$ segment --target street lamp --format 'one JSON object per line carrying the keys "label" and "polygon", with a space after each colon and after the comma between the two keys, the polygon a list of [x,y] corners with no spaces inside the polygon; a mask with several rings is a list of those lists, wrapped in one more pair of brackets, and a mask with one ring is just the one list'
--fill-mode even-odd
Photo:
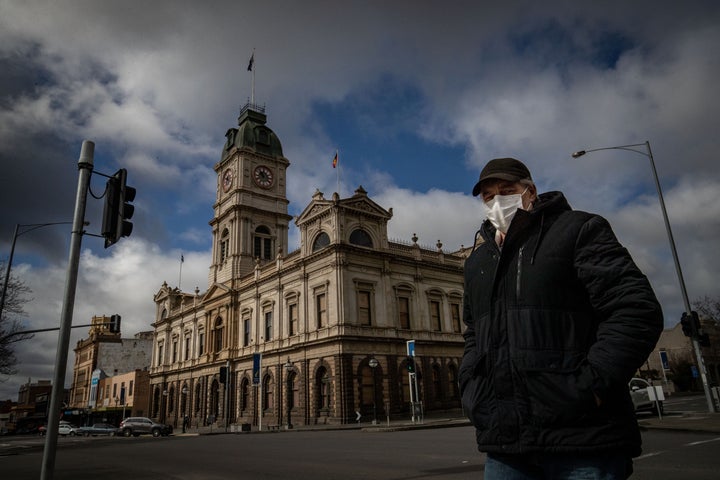
{"label": "street lamp", "polygon": [[[691,315],[691,308],[678,256],[661,189],[649,141],[643,143],[591,149],[577,151],[572,154],[572,158],[578,158],[588,153],[603,150],[624,150],[636,153],[645,156],[649,158],[659,199],[667,234],[671,249],[684,303],[685,309],[688,315]],[[710,390],[707,378],[706,370],[697,336],[692,336],[692,342],[702,379],[709,412],[715,412],[715,409]],[[646,153],[633,147],[646,147]]]}
{"label": "street lamp", "polygon": [[291,421],[291,411],[294,401],[294,397],[292,377],[292,370],[294,366],[289,357],[288,356],[287,362],[283,365],[287,373],[286,387],[287,395],[287,420],[286,429],[292,429],[293,427]]}
{"label": "street lamp", "polygon": [[[71,224],[74,222],[51,222],[53,223],[31,224],[16,224],[14,232],[13,239],[6,269],[2,292],[0,299],[0,320],[2,318],[11,269],[17,237],[34,230],[47,226],[58,225]],[[21,231],[21,227],[29,227],[26,229]],[[89,222],[84,222],[84,225],[89,225]]]}
{"label": "street lamp", "polygon": [[376,368],[379,364],[378,360],[373,357],[369,361],[368,363],[372,370],[373,388],[373,425],[377,425],[377,418],[376,403],[377,397],[376,386],[377,388],[376,382],[376,378],[375,371],[376,373]]}

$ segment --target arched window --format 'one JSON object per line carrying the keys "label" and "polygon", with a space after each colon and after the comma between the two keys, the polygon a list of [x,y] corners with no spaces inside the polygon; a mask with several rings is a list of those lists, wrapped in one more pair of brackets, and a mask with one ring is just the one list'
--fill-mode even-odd
{"label": "arched window", "polygon": [[228,229],[224,229],[221,235],[220,244],[220,251],[219,253],[220,257],[219,259],[220,263],[224,263],[226,261],[229,254],[229,233]]}
{"label": "arched window", "polygon": [[449,388],[448,390],[451,394],[451,398],[455,400],[459,399],[460,395],[459,396],[458,372],[457,365],[453,364],[448,365],[449,381]]}
{"label": "arched window", "polygon": [[176,388],[172,387],[169,390],[167,398],[167,410],[169,414],[172,414],[174,411],[175,389]]}
{"label": "arched window", "polygon": [[436,401],[440,401],[442,398],[442,391],[441,370],[439,364],[434,364],[431,371],[433,388],[434,392],[434,396]]}
{"label": "arched window", "polygon": [[240,392],[240,411],[244,411],[249,409],[249,397],[250,399],[249,391],[250,387],[249,386],[249,381],[246,377],[241,381]]}
{"label": "arched window", "polygon": [[258,226],[254,232],[253,243],[254,247],[253,254],[254,258],[259,258],[263,260],[270,260],[274,258],[273,253],[271,233],[267,227],[263,226]]}
{"label": "arched window", "polygon": [[356,245],[364,247],[372,248],[373,246],[372,239],[368,233],[361,229],[355,229],[351,234],[349,238],[350,243]]}
{"label": "arched window", "polygon": [[219,398],[219,384],[217,380],[213,380],[211,385],[210,398],[210,416],[214,418],[210,420],[212,424],[219,414],[219,407],[220,403]]}
{"label": "arched window", "polygon": [[315,239],[314,243],[313,241],[312,252],[320,250],[326,247],[330,244],[330,238],[327,233],[321,232]]}
{"label": "arched window", "polygon": [[270,375],[266,375],[263,380],[263,403],[262,407],[264,411],[273,410],[273,395],[274,393],[272,377]]}
{"label": "arched window", "polygon": [[316,403],[318,410],[318,415],[322,412],[330,409],[330,378],[325,367],[320,367],[316,372]]}
{"label": "arched window", "polygon": [[195,386],[195,392],[194,399],[195,403],[194,406],[195,406],[194,410],[197,416],[201,409],[201,384],[198,382]]}
{"label": "arched window", "polygon": [[374,370],[368,365],[364,365],[361,369],[360,378],[361,385],[360,394],[360,404],[365,407],[372,407],[373,403],[374,389],[374,381],[373,374]]}
{"label": "arched window", "polygon": [[298,387],[296,381],[296,373],[292,371],[288,373],[287,380],[287,389],[286,393],[287,397],[287,409],[292,410],[296,406],[297,392]]}
{"label": "arched window", "polygon": [[214,333],[213,331],[214,337],[214,351],[217,352],[221,351],[223,347],[223,321],[221,317],[219,317],[215,320]]}

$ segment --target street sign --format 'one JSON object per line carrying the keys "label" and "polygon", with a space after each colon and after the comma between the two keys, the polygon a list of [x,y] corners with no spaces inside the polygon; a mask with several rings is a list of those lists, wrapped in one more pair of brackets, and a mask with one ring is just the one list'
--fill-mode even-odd
{"label": "street sign", "polygon": [[663,370],[669,370],[669,362],[667,352],[663,350],[659,352],[661,362]]}
{"label": "street sign", "polygon": [[254,353],[253,356],[253,371],[252,378],[253,385],[260,385],[260,379],[261,361],[262,353]]}
{"label": "street sign", "polygon": [[354,412],[356,413],[356,421],[359,422],[361,418],[362,415],[361,414],[359,411]]}
{"label": "street sign", "polygon": [[407,348],[407,355],[410,356],[414,357],[415,355],[415,340],[408,340],[407,342],[406,340]]}

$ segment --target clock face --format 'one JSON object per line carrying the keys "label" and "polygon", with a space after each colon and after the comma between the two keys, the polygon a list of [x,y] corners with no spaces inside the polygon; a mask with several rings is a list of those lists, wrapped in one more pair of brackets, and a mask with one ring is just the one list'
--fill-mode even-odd
{"label": "clock face", "polygon": [[272,171],[267,167],[263,166],[259,166],[254,170],[253,177],[256,184],[262,188],[268,188],[272,187],[274,178]]}
{"label": "clock face", "polygon": [[229,169],[224,172],[222,179],[222,187],[224,192],[228,192],[232,186],[233,180],[233,175],[232,170]]}

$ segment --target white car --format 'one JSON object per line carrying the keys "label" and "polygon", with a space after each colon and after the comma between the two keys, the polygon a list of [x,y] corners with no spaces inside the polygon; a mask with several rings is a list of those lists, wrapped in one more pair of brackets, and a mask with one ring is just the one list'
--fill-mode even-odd
{"label": "white car", "polygon": [[68,423],[60,423],[58,429],[58,434],[63,436],[67,436],[68,435],[73,436],[77,435],[77,427]]}
{"label": "white car", "polygon": [[629,383],[630,393],[636,412],[641,412],[648,411],[661,416],[664,412],[663,402],[664,398],[661,393],[657,401],[651,398],[648,390],[651,386],[649,382],[641,378],[632,378]]}

